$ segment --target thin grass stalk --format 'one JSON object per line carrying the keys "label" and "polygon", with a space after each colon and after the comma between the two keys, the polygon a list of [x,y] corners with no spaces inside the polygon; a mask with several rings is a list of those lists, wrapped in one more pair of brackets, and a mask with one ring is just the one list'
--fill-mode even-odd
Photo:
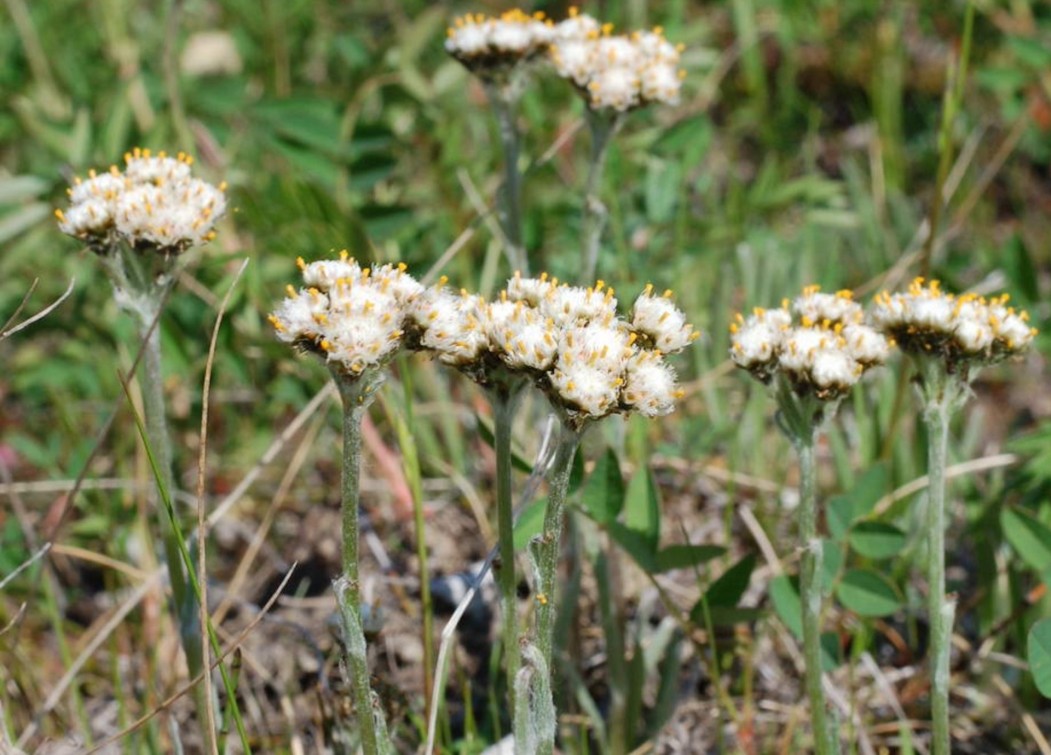
{"label": "thin grass stalk", "polygon": [[[145,342],[141,371],[139,375],[145,418],[145,427],[150,449],[156,460],[159,477],[158,484],[170,496],[175,489],[172,452],[164,402],[161,347],[159,326],[155,326],[162,297],[145,295],[140,297],[140,306],[134,309],[140,336]],[[204,655],[198,604],[188,586],[187,568],[182,562],[177,534],[172,526],[165,526],[162,521],[161,532],[176,619],[190,677],[195,678],[204,671]],[[194,686],[193,694],[198,721],[205,739],[207,751],[212,752],[216,748],[215,732],[208,722],[213,721],[211,700],[206,685]]]}
{"label": "thin grass stalk", "polygon": [[[141,438],[146,447],[147,458],[152,470],[164,510],[167,516],[169,528],[174,540],[181,566],[186,569],[192,613],[196,618],[200,615],[197,609],[204,599],[201,586],[194,570],[194,560],[179,526],[170,490],[163,485],[163,475],[150,443],[148,431],[144,422],[137,412],[133,410],[133,416]],[[213,625],[209,619],[206,626],[207,635],[210,647],[219,660],[218,667],[227,696],[230,712],[236,725],[243,751],[247,753],[252,752],[245,727],[236,700],[236,689],[225,664],[221,660],[223,656],[222,649]],[[206,668],[193,678],[198,679],[203,678],[203,673],[210,673],[212,669]],[[124,381],[122,386],[130,401],[128,384]],[[194,690],[201,689],[204,685],[194,684]],[[201,635],[196,635],[199,640]]]}
{"label": "thin grass stalk", "polygon": [[587,119],[591,140],[591,148],[585,192],[583,220],[583,240],[581,282],[593,281],[596,274],[602,235],[608,221],[609,213],[600,196],[603,176],[610,143],[624,121],[624,114],[618,113],[611,117],[587,108]]}
{"label": "thin grass stalk", "polygon": [[494,569],[501,596],[502,630],[502,639],[508,683],[509,709],[515,711],[515,683],[521,664],[521,650],[519,646],[519,623],[517,607],[517,571],[515,565],[513,493],[512,486],[512,444],[513,424],[522,393],[520,389],[505,393],[494,393],[492,400],[494,415],[494,443],[496,459],[496,492],[499,565]]}
{"label": "thin grass stalk", "polygon": [[372,698],[367,660],[367,647],[361,620],[361,595],[359,571],[359,519],[360,473],[362,438],[361,426],[375,385],[367,376],[352,378],[336,375],[336,381],[343,401],[341,507],[342,533],[342,574],[334,586],[339,607],[344,638],[345,654],[357,715],[363,750],[367,755],[377,755],[380,751],[373,711]]}
{"label": "thin grass stalk", "polygon": [[951,635],[954,612],[954,603],[945,599],[945,516],[946,482],[945,475],[950,407],[941,402],[932,402],[923,413],[928,436],[928,493],[926,517],[927,549],[928,613],[930,631],[930,659],[932,746],[932,755],[945,755],[950,752],[949,708],[950,654]]}
{"label": "thin grass stalk", "polygon": [[[556,581],[561,540],[564,522],[564,508],[574,458],[581,439],[582,432],[563,423],[561,429],[551,470],[547,504],[541,535],[532,542],[537,574],[536,645],[545,668],[553,672]],[[550,736],[544,734],[537,751],[541,755],[550,755],[554,747],[553,731]],[[548,685],[549,694],[554,685]]]}
{"label": "thin grass stalk", "polygon": [[500,83],[496,82],[486,82],[485,86],[488,97],[497,118],[503,155],[504,179],[500,197],[499,218],[509,245],[508,256],[513,268],[525,275],[529,274],[528,263],[523,244],[522,219],[521,175],[518,167],[521,139],[515,120],[515,82]]}
{"label": "thin grass stalk", "polygon": [[799,535],[803,548],[800,581],[805,668],[805,684],[810,704],[815,754],[830,755],[835,752],[834,735],[830,730],[822,685],[821,630],[822,586],[822,550],[817,527],[816,468],[814,452],[815,431],[810,436],[797,438],[795,445],[799,458],[800,472]]}
{"label": "thin grass stalk", "polygon": [[[422,619],[421,627],[423,654],[423,689],[430,690],[433,684],[435,661],[433,615],[433,603],[431,595],[425,520],[423,505],[422,477],[416,440],[413,407],[414,396],[411,377],[413,372],[405,366],[401,372],[405,402],[405,420],[397,422],[399,440],[413,503],[414,528],[420,584],[420,598]],[[429,716],[430,697],[425,695],[425,718]]]}

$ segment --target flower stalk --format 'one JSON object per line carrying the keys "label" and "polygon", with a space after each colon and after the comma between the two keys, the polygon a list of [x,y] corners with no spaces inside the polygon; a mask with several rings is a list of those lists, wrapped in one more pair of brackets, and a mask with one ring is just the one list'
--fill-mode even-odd
{"label": "flower stalk", "polygon": [[502,641],[506,664],[506,671],[509,685],[510,709],[515,710],[515,683],[521,664],[521,650],[519,646],[519,621],[517,607],[517,575],[513,534],[514,516],[512,481],[512,443],[513,421],[519,405],[523,385],[508,391],[494,391],[492,398],[494,413],[494,440],[496,460],[496,487],[498,550],[499,558],[495,573],[501,596],[502,630]]}
{"label": "flower stalk", "polygon": [[586,112],[591,140],[591,147],[583,210],[583,250],[581,279],[585,281],[592,280],[596,274],[602,236],[609,217],[607,208],[601,199],[600,193],[609,147],[613,137],[619,130],[625,119],[625,113],[615,111],[611,114],[604,111],[598,111],[588,108]]}
{"label": "flower stalk", "polygon": [[377,370],[367,370],[360,375],[347,375],[332,369],[343,403],[343,438],[341,487],[342,573],[334,584],[341,620],[347,669],[357,711],[363,751],[368,755],[376,755],[381,752],[376,719],[381,714],[375,713],[369,677],[366,640],[362,624],[361,590],[359,572],[359,508],[361,451],[362,439],[361,424],[376,391],[383,382],[383,373]]}
{"label": "flower stalk", "polygon": [[518,165],[520,154],[521,137],[516,122],[517,86],[511,74],[506,82],[489,79],[485,79],[485,89],[497,119],[503,156],[504,180],[500,195],[499,219],[508,244],[508,257],[513,269],[528,274],[528,263],[523,244],[522,221],[522,193],[521,176]]}
{"label": "flower stalk", "polygon": [[[565,502],[574,459],[583,431],[563,419],[550,473],[548,497],[542,531],[531,543],[531,554],[533,558],[537,589],[536,597],[535,642],[541,660],[540,669],[553,670],[556,583],[561,540],[565,516]],[[553,752],[555,731],[553,727],[542,732],[536,751],[541,755],[549,755]],[[537,705],[553,705],[552,689],[554,685],[550,684],[547,690],[549,700],[538,701]]]}

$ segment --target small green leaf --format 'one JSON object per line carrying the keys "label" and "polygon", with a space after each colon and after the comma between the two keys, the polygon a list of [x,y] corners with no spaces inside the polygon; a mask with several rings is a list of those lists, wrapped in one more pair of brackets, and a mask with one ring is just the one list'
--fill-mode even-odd
{"label": "small green leaf", "polygon": [[750,553],[724,572],[709,588],[706,595],[710,609],[719,606],[730,608],[736,606],[747,589],[757,560],[756,553]]}
{"label": "small green leaf", "polygon": [[642,468],[633,476],[628,486],[625,499],[625,512],[624,522],[627,527],[651,541],[655,551],[660,529],[660,505],[659,494],[651,471],[647,468]]}
{"label": "small green leaf", "polygon": [[775,612],[782,622],[797,639],[802,639],[802,621],[801,617],[802,607],[797,587],[792,578],[787,575],[779,575],[771,580],[768,590]]}
{"label": "small green leaf", "polygon": [[880,499],[888,490],[890,482],[887,465],[883,463],[877,463],[869,468],[856,483],[849,494],[852,502],[854,519],[866,516],[870,513]]}
{"label": "small green leaf", "polygon": [[694,545],[686,544],[678,544],[668,546],[660,550],[656,556],[656,572],[663,572],[683,568],[691,568],[707,562],[724,554],[726,548],[720,546],[703,544]]}
{"label": "small green leaf", "polygon": [[1051,530],[1028,511],[1013,506],[1003,508],[1001,515],[1001,523],[1005,537],[1026,564],[1038,572],[1044,572],[1051,568]]}
{"label": "small green leaf", "polygon": [[822,539],[823,590],[827,593],[831,591],[836,580],[843,565],[844,557],[843,548],[832,540],[828,539]]}
{"label": "small green leaf", "polygon": [[829,498],[826,504],[826,519],[830,533],[835,540],[840,540],[846,535],[854,519],[853,502],[845,495],[836,495]]}
{"label": "small green leaf", "polygon": [[624,505],[625,495],[625,487],[616,453],[608,447],[601,458],[600,458],[583,488],[582,495],[583,506],[596,521],[606,524],[616,519]]}
{"label": "small green leaf", "polygon": [[902,530],[890,524],[873,521],[864,521],[858,523],[851,532],[849,539],[851,547],[859,554],[865,557],[878,560],[894,557],[906,546],[906,535]]}
{"label": "small green leaf", "polygon": [[1044,697],[1051,698],[1051,619],[1044,619],[1035,623],[1028,634],[1027,651],[1028,662],[1037,688]]}
{"label": "small green leaf", "polygon": [[901,600],[895,587],[890,581],[875,571],[860,569],[855,569],[847,572],[837,586],[836,593],[840,601],[845,607],[861,616],[876,617],[891,615],[901,607]]}
{"label": "small green leaf", "polygon": [[653,573],[656,569],[656,561],[655,544],[649,537],[618,522],[614,521],[607,524],[607,531],[611,538],[635,560],[642,569]]}
{"label": "small green leaf", "polygon": [[543,526],[543,519],[546,511],[547,501],[546,497],[535,500],[531,503],[521,512],[515,525],[513,538],[515,550],[520,550],[524,548],[531,538],[541,533]]}

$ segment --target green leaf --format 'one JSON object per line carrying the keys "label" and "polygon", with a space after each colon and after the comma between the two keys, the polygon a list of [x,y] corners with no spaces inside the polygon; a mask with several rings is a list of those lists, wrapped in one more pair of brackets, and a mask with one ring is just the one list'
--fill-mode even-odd
{"label": "green leaf", "polygon": [[616,519],[625,504],[625,487],[616,453],[608,447],[596,465],[582,490],[582,502],[585,509],[598,522],[606,524]]}
{"label": "green leaf", "polygon": [[520,514],[514,528],[514,546],[516,550],[524,549],[531,538],[541,533],[543,526],[543,519],[546,511],[547,501],[546,497],[536,500],[528,505]]}
{"label": "green leaf", "polygon": [[611,538],[637,562],[640,567],[649,572],[655,571],[656,561],[655,544],[649,537],[618,522],[614,521],[607,524],[607,531]]}
{"label": "green leaf", "polygon": [[1001,515],[1001,525],[1007,540],[1026,564],[1038,572],[1044,572],[1051,568],[1051,530],[1028,511],[1013,506],[1003,508]]}
{"label": "green leaf", "polygon": [[843,495],[836,495],[829,498],[826,504],[826,519],[830,533],[835,540],[840,540],[846,535],[854,519],[854,511],[851,499]]}
{"label": "green leaf", "polygon": [[826,593],[831,591],[833,586],[837,579],[840,571],[843,565],[844,557],[843,548],[839,545],[830,539],[822,539],[823,588]]}
{"label": "green leaf", "polygon": [[1044,619],[1034,624],[1029,633],[1027,645],[1027,659],[1037,688],[1044,697],[1051,698],[1051,619]]}
{"label": "green leaf", "polygon": [[660,527],[660,505],[659,494],[651,471],[647,468],[642,468],[633,476],[628,486],[625,499],[625,512],[624,523],[630,529],[642,535],[652,542],[654,551],[659,537]]}
{"label": "green leaf", "polygon": [[[753,623],[763,618],[764,613],[762,609],[721,606],[710,607],[709,613],[713,627],[724,627],[747,623]],[[695,605],[695,609],[700,608]],[[703,619],[703,615],[698,614]],[[693,615],[691,611],[691,620]]]}
{"label": "green leaf", "polygon": [[1014,291],[1023,304],[1034,304],[1039,300],[1038,275],[1030,253],[1020,235],[1016,233],[1007,242],[1000,255],[1006,276],[1010,284],[1009,289]]}
{"label": "green leaf", "polygon": [[878,617],[890,615],[899,609],[902,604],[897,591],[893,584],[879,573],[869,570],[855,569],[847,572],[837,586],[836,593],[840,601],[845,607],[861,616]]}
{"label": "green leaf", "polygon": [[849,494],[853,505],[854,519],[866,516],[870,513],[880,499],[889,489],[890,480],[887,465],[883,463],[877,463],[868,469],[857,482]]}
{"label": "green leaf", "polygon": [[724,572],[709,588],[706,595],[710,609],[718,606],[735,608],[748,587],[752,573],[757,561],[756,553],[750,553]]}
{"label": "green leaf", "polygon": [[859,554],[865,557],[877,560],[890,558],[899,554],[906,544],[906,535],[902,530],[890,524],[873,521],[864,521],[858,523],[851,532],[849,539],[851,547]]}
{"label": "green leaf", "polygon": [[659,573],[682,568],[691,568],[707,562],[724,554],[726,549],[720,546],[704,544],[693,545],[689,544],[674,544],[661,549],[656,556],[655,571]]}
{"label": "green leaf", "polygon": [[802,606],[797,587],[793,579],[787,575],[779,575],[771,580],[768,590],[775,613],[794,636],[798,639],[802,640]]}

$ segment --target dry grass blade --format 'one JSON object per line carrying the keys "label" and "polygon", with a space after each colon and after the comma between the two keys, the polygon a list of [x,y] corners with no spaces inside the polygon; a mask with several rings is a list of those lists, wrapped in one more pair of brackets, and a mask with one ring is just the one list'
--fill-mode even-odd
{"label": "dry grass blade", "polygon": [[[206,559],[207,555],[204,509],[204,494],[210,390],[217,340],[229,300],[248,264],[249,258],[244,258],[219,306],[209,346],[202,389],[202,405],[196,489],[197,506],[198,558],[198,581],[200,588],[199,614],[201,630],[201,642],[205,666],[210,665],[210,648],[207,628],[209,624]],[[207,708],[207,740],[213,753],[217,755],[218,747],[215,732],[214,708],[210,704]],[[210,700],[213,694],[211,674],[204,674],[205,697]]]}
{"label": "dry grass blade", "polygon": [[124,729],[98,744],[83,755],[91,755],[101,751],[109,745],[117,742],[129,734],[139,729],[157,715],[169,707],[180,698],[190,692],[201,679],[223,663],[230,654],[239,649],[247,637],[262,620],[280,596],[299,563],[294,562],[280,583],[262,608],[228,646],[210,665],[207,672],[200,674],[159,704],[154,710],[140,718]]}
{"label": "dry grass blade", "polygon": [[37,732],[44,717],[53,711],[77,677],[81,669],[118,626],[156,585],[165,570],[161,570],[152,574],[130,594],[95,636],[85,647],[57,683],[42,705],[35,713],[33,719],[23,732],[15,745],[20,748],[24,747]]}
{"label": "dry grass blade", "polygon": [[[0,341],[24,329],[30,325],[42,319],[48,315],[64,302],[71,294],[75,285],[75,279],[71,279],[67,289],[54,301],[42,310],[33,315],[15,326],[8,328],[9,323],[5,325],[5,329],[0,334]],[[16,315],[24,307],[25,299],[16,312]],[[27,299],[33,288],[32,286],[27,294]]]}
{"label": "dry grass blade", "polygon": [[0,590],[2,590],[16,577],[31,566],[46,554],[52,547],[52,543],[45,543],[31,556],[0,581]]}
{"label": "dry grass blade", "polygon": [[39,278],[34,278],[19,304],[0,330],[0,333],[5,333],[11,326],[25,308],[32,294],[35,290],[39,283]]}

